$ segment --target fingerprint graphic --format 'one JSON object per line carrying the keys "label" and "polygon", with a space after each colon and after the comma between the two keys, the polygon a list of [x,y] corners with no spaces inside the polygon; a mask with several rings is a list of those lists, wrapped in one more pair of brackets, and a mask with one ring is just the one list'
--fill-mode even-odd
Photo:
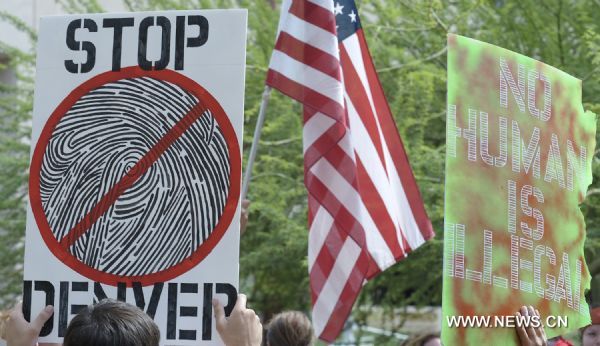
{"label": "fingerprint graphic", "polygon": [[[167,269],[185,260],[208,238],[223,213],[228,196],[230,177],[229,153],[224,135],[208,108],[123,194],[92,225],[86,225],[86,231],[69,246],[68,251],[80,261],[93,268],[109,274],[128,276],[148,275]],[[40,193],[42,205],[51,230],[59,242],[96,206],[107,192],[126,175],[136,175],[132,169],[199,101],[194,95],[172,83],[148,77],[138,77],[108,83],[91,91],[79,99],[61,119],[54,130],[43,156],[40,175]]]}

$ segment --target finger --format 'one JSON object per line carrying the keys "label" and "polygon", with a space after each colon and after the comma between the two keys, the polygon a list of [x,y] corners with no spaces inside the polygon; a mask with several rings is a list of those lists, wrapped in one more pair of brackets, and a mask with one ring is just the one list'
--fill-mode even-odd
{"label": "finger", "polygon": [[38,335],[39,333],[46,322],[50,319],[53,314],[54,309],[52,305],[48,305],[43,309],[31,323],[32,328],[33,328],[37,331]]}
{"label": "finger", "polygon": [[527,318],[523,320],[524,324],[524,327],[528,336],[530,337],[534,337],[536,335],[531,323],[531,319],[532,315],[530,312],[530,308],[527,306],[523,306],[525,307],[522,307],[523,316],[527,317]]}
{"label": "finger", "polygon": [[245,294],[239,294],[235,305],[234,308],[234,310],[245,310],[246,308],[246,306],[247,298]]}
{"label": "finger", "polygon": [[536,336],[539,338],[537,339],[546,340],[545,332],[544,327],[544,326],[541,322],[538,328],[535,328]]}
{"label": "finger", "polygon": [[534,328],[534,330],[537,336],[542,337],[545,335],[544,328],[539,310],[535,309],[532,307],[531,306],[531,310],[533,314],[533,315],[537,317],[539,322],[539,326],[536,328]]}
{"label": "finger", "polygon": [[526,316],[527,312],[527,308],[526,306],[522,306],[519,310],[521,316]]}
{"label": "finger", "polygon": [[543,325],[542,326],[540,329],[541,333],[540,337],[541,335],[542,340],[547,340],[547,337],[545,333],[545,329]]}
{"label": "finger", "polygon": [[[547,339],[545,332],[545,328],[543,323],[541,323],[540,334],[540,335],[544,341],[545,340]],[[540,315],[540,322],[541,320],[541,316],[539,312],[539,310],[535,309],[539,317]]]}
{"label": "finger", "polygon": [[225,325],[227,321],[226,321],[224,308],[220,302],[217,299],[213,299],[212,302],[215,315],[216,325],[216,326],[218,330],[222,329]]}
{"label": "finger", "polygon": [[[528,308],[529,316],[534,317],[537,319],[541,326],[541,319],[539,314],[533,306],[529,305]],[[533,329],[535,333],[535,335],[539,335],[541,333],[540,330],[542,328],[538,327],[534,327]]]}
{"label": "finger", "polygon": [[[527,344],[525,343],[528,339],[528,337],[524,327],[521,325],[517,325],[516,328],[517,333],[520,341],[521,341],[521,344]],[[520,317],[522,313],[518,312],[516,314],[517,317]]]}
{"label": "finger", "polygon": [[14,306],[9,315],[10,319],[24,319],[23,313],[22,310],[22,303],[20,302]]}

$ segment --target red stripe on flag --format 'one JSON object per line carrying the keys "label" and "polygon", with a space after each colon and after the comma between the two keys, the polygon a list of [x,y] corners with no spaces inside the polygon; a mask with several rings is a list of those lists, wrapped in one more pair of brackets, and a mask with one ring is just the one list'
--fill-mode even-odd
{"label": "red stripe on flag", "polygon": [[400,245],[395,225],[384,202],[372,181],[359,157],[356,157],[357,167],[357,176],[359,183],[361,197],[367,210],[380,233],[393,255],[395,259],[403,258],[405,254]]}
{"label": "red stripe on flag", "polygon": [[289,12],[299,18],[309,23],[329,32],[334,35],[336,35],[336,22],[333,13],[320,6],[305,0],[299,1],[297,0],[292,2]]}
{"label": "red stripe on flag", "polygon": [[348,235],[340,231],[339,229],[334,223],[328,233],[324,243],[317,256],[311,268],[309,268],[311,282],[310,282],[312,301],[315,302],[327,280],[333,268],[335,261],[339,254]]}
{"label": "red stripe on flag", "polygon": [[319,337],[321,339],[328,342],[333,343],[343,328],[343,326],[350,313],[354,303],[360,292],[364,280],[365,274],[367,270],[368,256],[365,251],[362,251],[356,262],[355,266],[352,271],[332,312],[326,326]]}
{"label": "red stripe on flag", "polygon": [[355,189],[358,195],[359,187],[356,177],[356,167],[354,162],[339,145],[334,145],[324,156],[327,160],[346,181]]}
{"label": "red stripe on flag", "polygon": [[[404,232],[402,232],[400,233],[403,244],[404,249],[405,253],[405,256],[413,250],[407,240]],[[401,259],[403,258],[398,258]]]}
{"label": "red stripe on flag", "polygon": [[359,221],[355,219],[351,212],[333,195],[325,184],[316,176],[309,171],[305,172],[305,182],[308,191],[330,214],[333,218],[336,225],[354,239],[358,245],[362,247],[366,245],[363,227]]}
{"label": "red stripe on flag", "polygon": [[343,122],[345,115],[345,110],[342,105],[327,97],[320,93],[290,79],[278,72],[273,70],[269,70],[267,76],[266,84],[277,89],[288,96],[302,103],[320,111],[322,113],[334,119],[334,120]]}
{"label": "red stripe on flag", "polygon": [[306,175],[306,184],[310,195],[333,217],[334,223],[330,231],[322,248],[320,249],[312,268],[310,268],[311,286],[311,294],[314,303],[315,302],[332,270],[337,256],[347,237],[351,236],[358,246],[364,249],[365,244],[364,231],[361,225],[339,200],[334,195],[330,193],[327,187],[320,179],[309,172]]}
{"label": "red stripe on flag", "polygon": [[319,205],[317,201],[310,195],[308,195],[308,225],[312,225],[313,220],[319,208]]}
{"label": "red stripe on flag", "polygon": [[432,238],[434,234],[431,222],[427,216],[422,199],[406,154],[401,138],[387,102],[377,74],[369,53],[368,47],[362,29],[358,29],[357,33],[367,76],[372,92],[373,100],[378,116],[383,135],[386,142],[396,169],[400,178],[414,217],[417,223],[420,232],[425,240]]}
{"label": "red stripe on flag", "polygon": [[292,58],[318,70],[340,81],[341,81],[340,65],[338,60],[333,56],[311,45],[301,41],[282,31],[279,35],[275,48],[277,50],[284,53]]}
{"label": "red stripe on flag", "polygon": [[373,110],[369,101],[365,87],[362,82],[346,49],[342,43],[340,46],[340,58],[343,68],[345,89],[362,121],[377,152],[383,168],[387,172],[380,134]]}
{"label": "red stripe on flag", "polygon": [[345,133],[345,129],[342,129],[338,126],[333,126],[328,130],[308,148],[306,149],[305,154],[305,166],[310,167],[324,155],[327,151],[338,143],[341,137],[343,137]]}

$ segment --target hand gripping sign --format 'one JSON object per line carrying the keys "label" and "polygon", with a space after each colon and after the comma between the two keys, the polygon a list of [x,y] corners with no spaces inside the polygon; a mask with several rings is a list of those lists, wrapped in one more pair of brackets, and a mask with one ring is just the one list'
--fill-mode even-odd
{"label": "hand gripping sign", "polygon": [[[515,324],[532,322],[513,319],[520,306],[531,305],[541,312],[541,323],[550,322],[549,315],[569,323],[546,325],[546,335],[552,337],[589,324],[589,313],[584,294],[589,287],[590,278],[584,258],[585,223],[579,207],[592,180],[591,161],[594,154],[596,122],[595,114],[583,111],[581,81],[559,70],[532,59],[489,44],[455,35],[448,35],[448,101],[447,120],[443,300],[443,343],[450,345],[460,344],[477,345],[497,344],[508,345],[516,343]],[[484,322],[467,326],[466,317]],[[457,318],[464,322],[456,325]]]}
{"label": "hand gripping sign", "polygon": [[24,292],[24,314],[29,316],[47,303],[54,305],[57,311],[41,332],[44,341],[59,341],[64,335],[68,322],[81,307],[107,297],[124,300],[137,305],[155,319],[161,330],[162,342],[169,344],[220,344],[212,323],[211,301],[214,295],[230,308],[235,302],[238,278],[239,218],[241,163],[240,139],[242,131],[245,22],[245,10],[228,11],[197,11],[54,17],[41,19],[33,126],[34,145],[30,173],[30,211],[27,225]]}

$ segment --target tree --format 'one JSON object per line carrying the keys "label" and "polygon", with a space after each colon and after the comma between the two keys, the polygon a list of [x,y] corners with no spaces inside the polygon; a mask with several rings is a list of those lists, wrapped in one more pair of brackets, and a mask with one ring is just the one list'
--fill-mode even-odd
{"label": "tree", "polygon": [[[26,201],[29,158],[29,139],[31,130],[28,124],[32,110],[33,88],[33,74],[35,58],[33,53],[21,51],[0,42],[0,57],[4,56],[4,59],[0,58],[0,74],[8,75],[16,81],[16,85],[0,84],[0,117],[2,126],[0,126],[0,278],[0,306],[11,305],[20,293],[22,284],[23,254],[23,238],[25,226],[25,205]],[[0,20],[8,21],[27,34],[31,42],[35,42],[37,36],[26,24],[10,14],[0,12]]]}

